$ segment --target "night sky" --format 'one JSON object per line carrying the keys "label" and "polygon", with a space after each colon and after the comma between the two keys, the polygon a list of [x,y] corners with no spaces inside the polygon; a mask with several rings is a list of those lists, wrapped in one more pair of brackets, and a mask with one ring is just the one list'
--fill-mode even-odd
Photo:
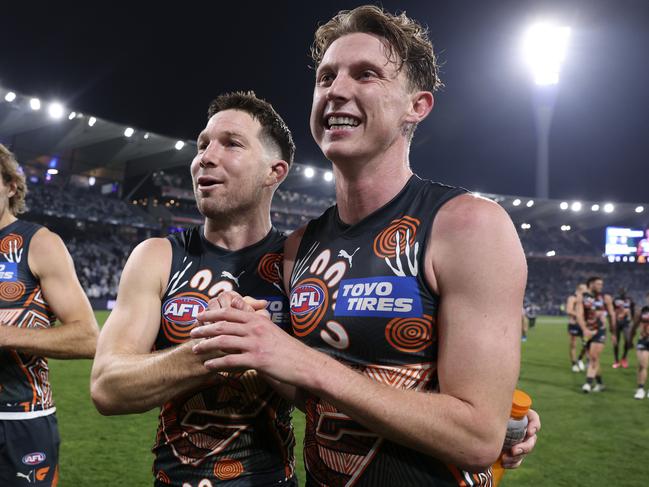
{"label": "night sky", "polygon": [[[649,202],[649,0],[485,1],[383,1],[389,11],[404,10],[429,27],[430,36],[443,64],[442,76],[446,87],[436,95],[436,107],[416,133],[411,153],[413,167],[421,176],[486,192],[533,195],[536,140],[532,107],[532,84],[520,56],[520,42],[525,25],[542,16],[559,19],[573,27],[571,43],[561,80],[551,136],[550,197],[639,202]],[[297,161],[324,166],[328,164],[311,139],[308,124],[313,78],[308,51],[315,27],[343,8],[351,8],[364,2],[251,2],[242,0],[234,2],[175,2],[175,8],[161,11],[155,3],[133,2],[127,4],[88,2],[83,9],[23,2],[27,7],[2,6],[0,32],[0,85],[30,95],[62,101],[71,109],[178,138],[194,139],[204,125],[208,101],[226,90],[252,89],[275,105],[292,130],[298,147]]]}

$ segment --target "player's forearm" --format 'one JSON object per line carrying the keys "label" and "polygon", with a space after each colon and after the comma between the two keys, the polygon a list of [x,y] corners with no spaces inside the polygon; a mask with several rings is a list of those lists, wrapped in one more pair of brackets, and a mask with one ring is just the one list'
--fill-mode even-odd
{"label": "player's forearm", "polygon": [[105,415],[123,414],[144,412],[162,405],[176,396],[189,392],[208,383],[212,374],[202,365],[202,360],[195,355],[186,344],[170,349],[143,355],[121,354],[112,354],[102,357],[96,361],[93,367],[91,382],[91,395],[94,403],[99,412]]}
{"label": "player's forearm", "polygon": [[374,382],[327,356],[319,370],[324,372],[311,379],[305,379],[309,384],[304,388],[335,405],[339,410],[367,428],[385,438],[471,471],[484,470],[496,460],[502,448],[507,421],[507,417],[491,417],[477,404],[472,404],[452,396],[440,393],[425,393],[398,389]]}
{"label": "player's forearm", "polygon": [[13,349],[25,354],[60,359],[93,358],[95,353],[98,333],[94,320],[85,324],[79,321],[60,324],[50,328],[21,328],[14,326],[6,326],[0,325],[0,346]]}
{"label": "player's forearm", "polygon": [[261,374],[271,387],[281,396],[303,412],[305,410],[305,406],[303,392],[302,390],[295,386],[278,380],[265,374]]}

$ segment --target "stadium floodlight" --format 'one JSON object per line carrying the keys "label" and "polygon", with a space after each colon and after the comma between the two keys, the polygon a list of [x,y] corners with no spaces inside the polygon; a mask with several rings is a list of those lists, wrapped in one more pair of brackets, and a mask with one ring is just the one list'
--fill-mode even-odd
{"label": "stadium floodlight", "polygon": [[47,174],[50,175],[57,175],[58,173],[58,169],[54,168],[48,168],[47,170]]}
{"label": "stadium floodlight", "polygon": [[551,251],[546,252],[546,256],[548,257],[552,257],[556,255],[556,252],[553,250],[549,250]]}
{"label": "stadium floodlight", "polygon": [[571,206],[571,209],[573,212],[577,212],[581,211],[582,207],[582,203],[578,201],[574,201]]}
{"label": "stadium floodlight", "polygon": [[530,208],[535,204],[534,200],[529,200],[530,201],[527,201],[526,205],[529,209]]}
{"label": "stadium floodlight", "polygon": [[603,208],[605,213],[612,213],[614,210],[614,205],[611,203],[606,203]]}
{"label": "stadium floodlight", "polygon": [[591,210],[594,212],[596,212],[600,210],[600,205],[598,204],[594,204],[591,206]]}
{"label": "stadium floodlight", "polygon": [[306,178],[312,178],[315,174],[315,170],[311,167],[306,167],[304,171],[304,174]]}
{"label": "stadium floodlight", "polygon": [[184,147],[185,143],[183,141],[179,140],[175,143],[175,148],[176,150],[180,150]]}
{"label": "stadium floodlight", "polygon": [[567,210],[569,206],[567,202],[563,201],[565,202],[561,202],[560,205],[559,204],[561,210]]}
{"label": "stadium floodlight", "polygon": [[77,113],[73,111],[73,112],[70,113],[68,117],[69,120],[73,120],[77,115]]}
{"label": "stadium floodlight", "polygon": [[536,23],[529,27],[524,36],[523,45],[523,51],[526,62],[530,68],[535,83],[540,86],[554,85],[558,83],[561,65],[565,59],[571,31],[570,27],[547,23]]}
{"label": "stadium floodlight", "polygon": [[563,225],[560,227],[561,231],[569,231],[571,230],[571,226],[569,225]]}
{"label": "stadium floodlight", "polygon": [[635,208],[635,212],[638,213],[642,213],[644,211],[644,207],[642,206],[638,206]]}
{"label": "stadium floodlight", "polygon": [[91,116],[88,121],[88,126],[93,127],[95,124],[97,120],[96,118]]}
{"label": "stadium floodlight", "polygon": [[521,204],[521,200],[517,198],[518,199],[513,200],[512,204],[516,207],[520,205]]}
{"label": "stadium floodlight", "polygon": [[88,182],[89,186],[94,186],[96,182],[96,178],[94,176],[90,176],[88,179]]}
{"label": "stadium floodlight", "polygon": [[64,113],[64,108],[62,104],[57,102],[52,102],[48,107],[48,113],[51,118],[55,119],[59,119],[63,117]]}
{"label": "stadium floodlight", "polygon": [[521,229],[526,230],[532,229],[531,228],[531,224],[527,223],[522,223],[521,225]]}
{"label": "stadium floodlight", "polygon": [[30,100],[30,107],[35,111],[40,110],[41,106],[41,103],[39,99],[37,98],[33,98],[31,99]]}
{"label": "stadium floodlight", "polygon": [[16,93],[10,91],[5,95],[4,100],[11,103],[12,102],[16,99]]}
{"label": "stadium floodlight", "polygon": [[124,131],[124,136],[128,138],[130,138],[134,133],[135,132],[133,128],[129,127],[127,127]]}
{"label": "stadium floodlight", "polygon": [[332,171],[326,171],[323,176],[324,180],[328,182],[331,182],[333,179],[333,175]]}
{"label": "stadium floodlight", "polygon": [[143,137],[145,140],[149,138],[150,136],[151,135],[147,132],[146,132]]}

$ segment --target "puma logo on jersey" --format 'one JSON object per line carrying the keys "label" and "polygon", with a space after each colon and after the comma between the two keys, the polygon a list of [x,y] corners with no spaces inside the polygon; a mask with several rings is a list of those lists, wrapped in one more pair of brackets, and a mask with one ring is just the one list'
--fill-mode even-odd
{"label": "puma logo on jersey", "polygon": [[359,249],[360,251],[360,247],[357,247],[354,252],[350,255],[347,251],[343,249],[339,251],[338,256],[344,258],[348,260],[350,269],[352,268],[352,260],[355,254]]}
{"label": "puma logo on jersey", "polygon": [[322,288],[315,284],[305,284],[297,287],[292,291],[290,302],[291,312],[297,315],[304,315],[320,307],[324,300],[324,292]]}
{"label": "puma logo on jersey", "polygon": [[235,283],[238,288],[239,286],[239,280],[241,276],[246,272],[244,271],[243,271],[237,276],[236,277],[231,273],[227,271],[222,271],[220,277],[229,279]]}
{"label": "puma logo on jersey", "polygon": [[335,309],[335,316],[410,317],[422,315],[422,305],[416,278],[408,277],[382,276],[382,277],[341,280],[340,282],[337,303]]}
{"label": "puma logo on jersey", "polygon": [[195,321],[198,314],[207,308],[207,302],[199,298],[187,296],[182,296],[169,299],[163,304],[163,315],[167,320],[180,325],[187,325],[192,323]]}

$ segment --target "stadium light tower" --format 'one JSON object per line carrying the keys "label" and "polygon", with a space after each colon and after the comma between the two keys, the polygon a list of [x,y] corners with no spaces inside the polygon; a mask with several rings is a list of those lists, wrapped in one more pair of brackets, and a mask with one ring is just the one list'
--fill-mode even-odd
{"label": "stadium light tower", "polygon": [[560,68],[565,59],[571,28],[549,23],[537,23],[528,28],[525,34],[523,44],[523,51],[526,63],[530,68],[535,85],[534,96],[534,105],[537,133],[536,196],[542,198],[549,198],[549,140],[550,128],[559,79]]}

